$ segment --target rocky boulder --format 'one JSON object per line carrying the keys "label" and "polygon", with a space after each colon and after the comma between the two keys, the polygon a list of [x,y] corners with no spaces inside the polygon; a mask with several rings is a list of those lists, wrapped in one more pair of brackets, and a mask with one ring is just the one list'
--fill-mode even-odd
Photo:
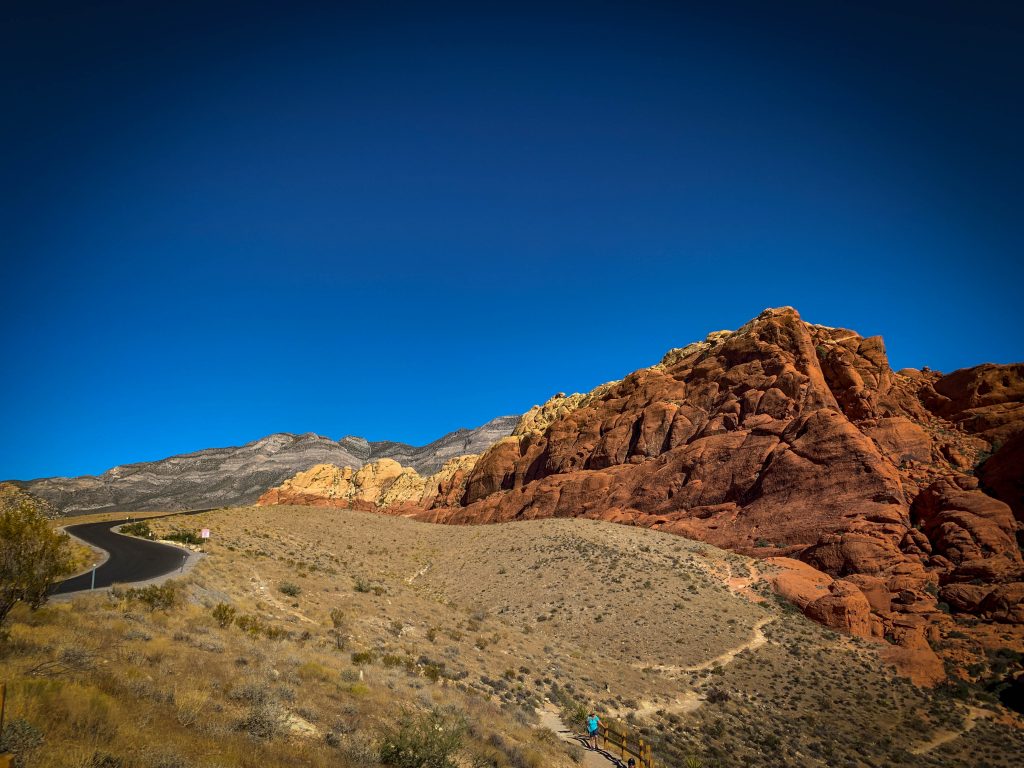
{"label": "rocky boulder", "polygon": [[1004,444],[995,444],[993,453],[981,465],[977,473],[983,487],[993,495],[1008,504],[1019,522],[1024,523],[1024,430],[1010,437]]}

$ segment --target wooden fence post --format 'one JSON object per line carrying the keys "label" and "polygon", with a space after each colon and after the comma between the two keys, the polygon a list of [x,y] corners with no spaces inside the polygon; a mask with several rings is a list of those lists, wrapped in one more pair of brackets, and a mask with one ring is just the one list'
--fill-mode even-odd
{"label": "wooden fence post", "polygon": [[[5,714],[7,687],[7,683],[0,683],[0,742],[2,742]],[[5,752],[0,754],[0,768],[11,768],[13,756]]]}

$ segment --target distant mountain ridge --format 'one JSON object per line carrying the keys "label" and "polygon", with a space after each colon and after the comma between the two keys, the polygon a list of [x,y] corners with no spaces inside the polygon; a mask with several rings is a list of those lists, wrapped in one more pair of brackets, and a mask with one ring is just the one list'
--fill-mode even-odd
{"label": "distant mountain ridge", "polygon": [[359,436],[349,436],[336,440],[311,433],[302,434],[276,433],[238,447],[213,448],[169,457],[161,460],[116,466],[99,475],[89,475],[71,478],[57,477],[11,482],[48,502],[65,514],[83,514],[96,512],[166,510],[205,508],[253,503],[265,491],[297,473],[319,464],[359,467],[369,462],[390,457],[426,475],[437,472],[447,460],[459,455],[481,453],[498,440],[511,434],[519,420],[519,416],[502,416],[473,429],[459,429],[421,447],[390,441],[369,441]]}

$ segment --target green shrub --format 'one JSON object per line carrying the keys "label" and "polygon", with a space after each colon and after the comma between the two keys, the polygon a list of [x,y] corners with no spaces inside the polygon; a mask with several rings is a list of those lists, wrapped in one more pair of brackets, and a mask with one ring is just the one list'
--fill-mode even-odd
{"label": "green shrub", "polygon": [[139,521],[123,525],[118,529],[121,534],[145,538],[153,538],[153,533],[147,521]]}
{"label": "green shrub", "polygon": [[297,597],[302,591],[298,585],[289,582],[285,582],[279,585],[279,591],[291,597]]}
{"label": "green shrub", "polygon": [[381,656],[381,662],[385,667],[390,668],[401,666],[405,663],[406,659],[399,655],[388,653]]}
{"label": "green shrub", "polygon": [[406,712],[399,719],[398,727],[385,729],[380,747],[380,761],[395,768],[457,768],[454,756],[461,746],[466,729],[465,721],[461,716],[450,710],[432,709],[424,714],[416,715]]}
{"label": "green shrub", "polygon": [[337,650],[343,650],[346,642],[348,626],[348,621],[345,612],[339,608],[335,608],[330,611],[330,618],[332,625],[330,632],[334,639]]}
{"label": "green shrub", "polygon": [[367,650],[368,651],[354,652],[351,655],[352,664],[363,665],[372,663],[375,659],[375,655],[373,651]]}
{"label": "green shrub", "polygon": [[176,587],[171,581],[163,585],[150,585],[145,587],[128,589],[124,594],[125,598],[129,600],[137,600],[147,606],[151,611],[172,609],[177,601],[177,592]]}
{"label": "green shrub", "polygon": [[427,663],[422,666],[423,675],[433,682],[437,682],[442,676],[444,671],[442,666],[435,663]]}
{"label": "green shrub", "polygon": [[286,629],[268,624],[264,629],[264,634],[268,639],[277,641],[286,639],[291,635]]}
{"label": "green shrub", "polygon": [[225,628],[230,626],[234,623],[237,611],[234,607],[226,603],[220,603],[212,609],[213,617],[220,627]]}
{"label": "green shrub", "polygon": [[0,506],[0,626],[4,623],[9,613],[17,603],[22,602],[34,610],[44,604],[48,598],[51,584],[69,575],[75,568],[67,534],[56,532],[41,505],[31,499],[17,498]]}
{"label": "green shrub", "polygon": [[177,528],[163,538],[172,541],[176,541],[188,545],[200,545],[204,542],[195,531]]}
{"label": "green shrub", "polygon": [[266,626],[258,617],[246,614],[237,618],[235,622],[239,629],[255,638],[263,634]]}

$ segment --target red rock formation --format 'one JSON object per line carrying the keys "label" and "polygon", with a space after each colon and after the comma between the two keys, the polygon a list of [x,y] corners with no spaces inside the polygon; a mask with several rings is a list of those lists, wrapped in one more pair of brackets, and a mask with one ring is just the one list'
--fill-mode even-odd
{"label": "red rock formation", "polygon": [[[460,505],[436,505],[415,515],[436,522],[473,523],[558,516],[584,516],[663,529],[748,554],[793,555],[817,569],[828,585],[822,602],[798,600],[809,615],[848,631],[863,633],[865,627],[921,654],[927,650],[928,626],[944,619],[936,594],[939,588],[949,591],[949,607],[1009,622],[1022,612],[1015,598],[1022,575],[1012,516],[1005,505],[983,494],[966,474],[993,441],[1024,430],[1024,366],[981,366],[944,377],[931,371],[891,371],[881,338],[804,323],[793,309],[768,310],[735,333],[721,332],[666,355],[662,362],[583,397],[557,398],[536,413],[550,413],[538,429],[519,432],[485,452],[470,475]],[[1007,472],[1019,479],[1020,465]],[[911,506],[920,530],[911,525]],[[965,590],[980,580],[985,588]]]}
{"label": "red rock formation", "polygon": [[807,564],[797,560],[779,557],[766,559],[765,564],[771,567],[766,572],[767,579],[776,592],[794,604],[809,616],[833,627],[842,629],[854,635],[865,637],[872,637],[871,605],[863,592],[850,582],[836,580]]}
{"label": "red rock formation", "polygon": [[1020,437],[1024,430],[1024,365],[985,365],[944,376],[928,370],[891,371],[881,338],[805,323],[792,308],[767,310],[735,332],[720,332],[667,354],[661,362],[583,395],[559,396],[527,413],[512,436],[493,445],[467,473],[427,503],[393,510],[425,520],[448,523],[480,523],[559,516],[582,516],[666,530],[751,555],[797,557],[802,566],[787,565],[774,582],[812,617],[852,633],[885,637],[902,647],[933,675],[938,663],[927,642],[947,618],[945,608],[1000,622],[1022,621],[1024,586],[1015,520],[1006,504],[984,494],[970,473],[988,452],[997,451],[985,464],[984,487],[1019,507],[1022,471]]}
{"label": "red rock formation", "polygon": [[954,372],[937,380],[933,386],[934,396],[927,398],[926,405],[930,410],[960,426],[965,431],[984,435],[991,440],[1003,442],[1021,431],[1021,424],[1024,420],[1024,363],[1011,365],[986,364]]}
{"label": "red rock formation", "polygon": [[981,466],[978,474],[984,488],[997,498],[1003,500],[1011,507],[1017,520],[1024,523],[1024,468],[1024,430],[1010,437],[1003,445],[996,443],[994,452]]}

